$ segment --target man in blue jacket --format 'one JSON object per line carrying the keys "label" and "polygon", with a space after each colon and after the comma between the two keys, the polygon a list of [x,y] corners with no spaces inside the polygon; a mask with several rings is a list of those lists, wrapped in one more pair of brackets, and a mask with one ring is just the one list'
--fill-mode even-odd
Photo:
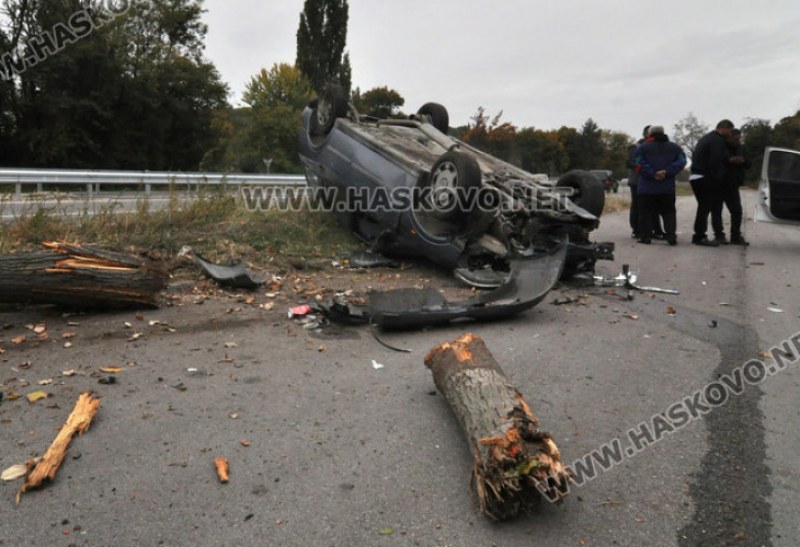
{"label": "man in blue jacket", "polygon": [[650,137],[637,148],[638,191],[640,215],[639,243],[650,244],[653,231],[653,217],[659,214],[663,219],[667,242],[671,245],[677,245],[676,230],[676,193],[675,178],[686,166],[686,157],[681,147],[670,141],[664,131],[663,126],[653,125],[650,129]]}

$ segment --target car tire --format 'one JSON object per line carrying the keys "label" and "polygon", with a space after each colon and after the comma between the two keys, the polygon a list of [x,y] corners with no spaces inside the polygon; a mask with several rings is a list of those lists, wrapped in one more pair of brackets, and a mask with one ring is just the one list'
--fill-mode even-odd
{"label": "car tire", "polygon": [[311,133],[318,136],[323,136],[329,134],[333,127],[337,118],[341,118],[347,115],[349,106],[347,98],[342,88],[337,85],[329,85],[320,96],[312,112],[311,123]]}
{"label": "car tire", "polygon": [[581,170],[573,170],[566,173],[558,179],[556,187],[565,188],[572,188],[574,192],[570,199],[577,205],[596,217],[600,217],[603,211],[605,200],[605,190],[602,183],[595,178],[591,173]]}
{"label": "car tire", "polygon": [[466,211],[459,209],[459,202],[465,202],[459,196],[466,196],[481,186],[481,172],[477,161],[471,156],[456,150],[451,150],[442,155],[434,164],[426,182],[426,186],[431,191],[427,205],[431,208],[431,215],[438,220],[450,222],[471,217],[472,211]]}
{"label": "car tire", "polygon": [[447,109],[442,105],[437,103],[429,102],[420,107],[417,113],[419,115],[426,115],[430,117],[431,123],[436,129],[445,134],[447,134],[449,129],[449,115]]}

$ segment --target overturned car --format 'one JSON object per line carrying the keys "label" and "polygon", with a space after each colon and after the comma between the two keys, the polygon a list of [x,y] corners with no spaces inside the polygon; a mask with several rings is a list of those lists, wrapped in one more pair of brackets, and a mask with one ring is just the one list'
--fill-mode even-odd
{"label": "overturned car", "polygon": [[[545,271],[553,272],[553,256],[561,256],[556,272],[563,276],[593,271],[596,259],[612,259],[613,243],[593,244],[588,235],[597,227],[604,204],[604,188],[588,171],[569,171],[554,184],[477,149],[448,135],[448,111],[437,103],[426,103],[411,119],[381,119],[360,115],[336,86],[330,87],[303,112],[299,149],[310,191],[328,192],[333,209],[341,222],[374,250],[388,256],[422,256],[452,270],[461,281],[479,288],[496,288],[504,284],[512,273],[511,262],[541,260]],[[544,294],[553,286],[559,275],[542,275]],[[524,275],[536,275],[535,270],[526,266]],[[564,246],[566,253],[555,252]]]}

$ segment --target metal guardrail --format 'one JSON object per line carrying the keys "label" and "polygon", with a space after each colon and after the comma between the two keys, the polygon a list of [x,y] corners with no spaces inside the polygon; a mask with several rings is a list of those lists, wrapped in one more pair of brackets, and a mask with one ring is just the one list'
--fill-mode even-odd
{"label": "metal guardrail", "polygon": [[270,174],[182,173],[135,171],[71,170],[49,169],[0,169],[0,185],[14,185],[16,198],[21,198],[23,186],[36,186],[36,192],[43,192],[47,186],[65,186],[69,185],[84,186],[89,196],[101,192],[104,187],[132,186],[143,187],[146,194],[150,194],[154,187],[184,187],[188,191],[197,190],[201,187],[225,185],[234,186],[248,185],[257,186],[297,187],[307,185],[304,175]]}

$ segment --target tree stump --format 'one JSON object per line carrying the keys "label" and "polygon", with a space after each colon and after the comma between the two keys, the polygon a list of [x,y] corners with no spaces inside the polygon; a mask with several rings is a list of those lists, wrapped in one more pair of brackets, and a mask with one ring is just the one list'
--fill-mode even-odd
{"label": "tree stump", "polygon": [[480,337],[474,334],[467,334],[450,343],[444,343],[432,349],[425,358],[425,364],[432,372],[436,386],[445,397],[456,416],[466,436],[474,459],[471,486],[482,513],[495,521],[513,517],[522,511],[531,509],[544,495],[549,501],[560,502],[568,492],[570,470],[561,463],[559,450],[549,434],[540,430],[537,419],[517,388],[510,383]]}
{"label": "tree stump", "polygon": [[79,308],[109,308],[135,306],[156,306],[158,295],[165,285],[168,274],[162,263],[145,258],[63,243],[48,242],[43,244],[45,250],[26,253],[15,253],[0,256],[0,303],[11,303],[54,304]]}

